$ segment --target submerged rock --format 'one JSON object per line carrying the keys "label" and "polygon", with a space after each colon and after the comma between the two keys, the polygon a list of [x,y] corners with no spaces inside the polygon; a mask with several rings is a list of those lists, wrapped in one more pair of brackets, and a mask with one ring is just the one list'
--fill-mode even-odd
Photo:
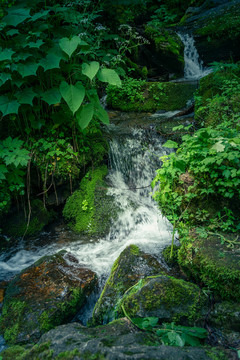
{"label": "submerged rock", "polygon": [[160,323],[168,322],[174,322],[178,324],[191,326],[196,325],[203,325],[207,311],[208,299],[203,294],[198,286],[189,282],[162,274],[157,276],[151,276],[141,280],[127,292],[126,292],[122,301],[122,306],[125,313],[132,318],[141,317],[158,317]]}
{"label": "submerged rock", "polygon": [[119,308],[119,303],[126,290],[127,290],[139,281],[139,279],[152,275],[157,275],[163,271],[161,264],[152,256],[143,252],[135,245],[130,245],[123,251],[115,262],[112,268],[110,277],[107,281],[102,293],[94,308],[93,315],[92,324],[96,325],[99,324],[105,324],[118,317],[118,312],[122,313],[121,308]]}
{"label": "submerged rock", "polygon": [[202,238],[193,231],[192,230],[190,237],[190,242],[183,242],[178,254],[178,261],[182,270],[189,276],[199,282],[204,284],[217,295],[224,299],[230,299],[239,301],[240,293],[240,271],[239,252],[228,246],[232,241],[236,241],[236,234],[228,235],[224,233],[225,242],[217,235],[210,235],[206,238]]}
{"label": "submerged rock", "polygon": [[71,320],[84,303],[87,297],[92,291],[97,281],[96,274],[92,271],[81,266],[72,254],[62,251],[52,256],[45,256],[23,271],[10,282],[6,290],[0,322],[0,326],[1,332],[8,343],[17,343],[36,342],[42,334],[57,325],[59,325]]}
{"label": "submerged rock", "polygon": [[74,192],[72,196],[69,197],[63,211],[63,215],[68,222],[70,226],[75,232],[98,236],[103,236],[107,234],[109,230],[113,219],[117,218],[118,208],[114,202],[113,197],[107,194],[107,185],[104,179],[108,171],[106,166],[103,166],[88,172],[82,180],[80,184],[80,189]]}
{"label": "submerged rock", "polygon": [[115,360],[119,359],[126,360],[140,360],[144,359],[151,360],[196,360],[231,359],[227,356],[231,352],[208,347],[201,348],[197,347],[188,347],[182,348],[162,345],[160,339],[157,335],[140,331],[127,319],[123,318],[104,326],[99,326],[95,328],[85,328],[79,324],[73,323],[59,326],[45,334],[41,338],[38,344],[30,349],[26,350],[20,347],[6,349],[3,354],[3,360],[20,360],[59,359],[79,360],[94,359],[102,360],[106,359],[111,360]]}

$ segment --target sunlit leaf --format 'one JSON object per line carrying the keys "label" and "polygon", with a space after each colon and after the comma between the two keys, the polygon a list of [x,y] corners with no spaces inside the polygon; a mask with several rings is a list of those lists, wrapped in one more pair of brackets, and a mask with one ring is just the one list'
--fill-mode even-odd
{"label": "sunlit leaf", "polygon": [[86,128],[92,119],[94,112],[94,106],[91,102],[90,104],[84,105],[76,112],[76,118],[78,123],[82,130]]}
{"label": "sunlit leaf", "polygon": [[100,66],[98,62],[94,61],[90,62],[92,63],[86,64],[88,63],[83,63],[82,66],[82,73],[87,76],[91,81],[97,73],[99,69]]}
{"label": "sunlit leaf", "polygon": [[225,145],[220,141],[218,141],[218,142],[214,144],[211,148],[212,149],[217,151],[215,152],[223,152],[225,149]]}
{"label": "sunlit leaf", "polygon": [[64,38],[60,39],[59,44],[60,47],[69,57],[70,58],[74,51],[77,49],[78,45],[80,45],[80,38],[78,36],[74,36],[70,39],[68,38]]}
{"label": "sunlit leaf", "polygon": [[78,82],[74,85],[70,85],[66,82],[65,81],[60,84],[60,88],[59,89],[62,96],[64,100],[65,100],[73,114],[78,110],[81,105],[85,95],[85,89],[83,85],[79,82]]}
{"label": "sunlit leaf", "polygon": [[179,145],[175,142],[171,140],[169,140],[165,143],[164,143],[163,147],[170,148],[178,148]]}
{"label": "sunlit leaf", "polygon": [[100,81],[105,82],[106,82],[111,85],[121,86],[121,80],[116,72],[117,71],[115,71],[111,69],[102,69],[98,72],[97,76]]}

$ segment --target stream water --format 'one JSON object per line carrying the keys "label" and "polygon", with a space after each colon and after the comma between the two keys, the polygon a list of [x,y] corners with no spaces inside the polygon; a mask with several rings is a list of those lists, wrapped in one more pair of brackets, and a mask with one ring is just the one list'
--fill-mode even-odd
{"label": "stream water", "polygon": [[[161,145],[166,142],[155,133],[154,128],[150,126],[146,129],[129,128],[125,125],[121,126],[110,125],[109,130],[111,139],[110,143],[109,172],[107,179],[109,187],[108,193],[114,196],[116,204],[121,210],[118,218],[113,224],[109,233],[103,238],[92,240],[75,234],[63,227],[58,228],[54,233],[43,232],[36,238],[27,241],[23,240],[19,241],[17,245],[0,254],[0,280],[8,280],[16,274],[33,263],[44,255],[50,255],[64,249],[74,254],[82,265],[95,271],[100,278],[101,288],[109,274],[114,261],[129,244],[136,244],[144,251],[159,257],[161,253],[162,248],[171,242],[172,225],[162,216],[151,196],[152,189],[150,185],[156,173],[155,172],[161,165],[160,157],[170,152]],[[187,35],[179,35],[185,46],[185,79],[198,79],[208,74],[210,69],[204,69],[200,61],[192,38]],[[84,323],[91,314],[92,309],[97,296],[89,302],[80,316],[80,320]]]}

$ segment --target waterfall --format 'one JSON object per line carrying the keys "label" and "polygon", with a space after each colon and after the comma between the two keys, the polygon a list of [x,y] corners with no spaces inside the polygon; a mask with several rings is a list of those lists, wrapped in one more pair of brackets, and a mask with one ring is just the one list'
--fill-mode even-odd
{"label": "waterfall", "polygon": [[197,80],[211,73],[211,69],[207,68],[204,67],[202,62],[199,57],[199,55],[195,46],[195,42],[193,36],[192,36],[188,34],[184,34],[178,33],[178,35],[180,38],[184,45],[184,61],[185,65],[184,70],[184,78],[186,79],[193,80]]}
{"label": "waterfall", "polygon": [[[72,252],[78,259],[80,264],[93,270],[102,278],[106,278],[109,274],[113,263],[127,245],[136,244],[144,251],[159,256],[163,247],[171,242],[172,225],[162,217],[151,195],[152,190],[150,185],[155,175],[155,170],[161,166],[160,157],[167,154],[169,150],[161,146],[163,142],[153,130],[128,129],[128,134],[119,135],[119,129],[111,124],[113,139],[110,143],[110,171],[107,179],[109,186],[108,193],[114,197],[116,204],[120,210],[119,216],[113,224],[109,233],[105,238],[88,240],[80,235],[74,235],[68,232],[66,237],[60,233],[55,236],[47,233],[43,234],[33,242],[24,242],[0,255],[0,279],[5,280],[27,267],[44,255],[50,255],[62,249]],[[52,243],[46,242],[46,237],[50,238]],[[72,241],[68,241],[70,236],[74,237]]]}

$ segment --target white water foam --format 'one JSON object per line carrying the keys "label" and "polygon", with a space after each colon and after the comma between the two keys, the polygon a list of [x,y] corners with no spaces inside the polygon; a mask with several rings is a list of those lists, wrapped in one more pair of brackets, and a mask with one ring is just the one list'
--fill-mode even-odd
{"label": "white water foam", "polygon": [[184,45],[184,61],[185,65],[184,70],[184,78],[186,79],[193,80],[197,80],[209,74],[212,70],[203,66],[203,62],[200,60],[198,52],[195,46],[195,42],[193,36],[192,36],[188,34],[184,34],[178,33],[178,35],[183,43]]}
{"label": "white water foam", "polygon": [[73,242],[63,243],[55,240],[51,245],[41,247],[41,245],[26,249],[22,244],[18,249],[13,249],[8,252],[0,255],[0,275],[3,280],[27,267],[44,255],[50,255],[62,249],[69,251],[74,254],[82,265],[93,270],[101,277],[105,277],[109,274],[114,261],[125,248],[131,244],[135,244],[145,251],[152,254],[159,255],[163,247],[171,242],[171,236],[172,226],[166,219],[162,217],[156,205],[151,196],[151,189],[150,185],[155,175],[155,170],[159,168],[161,164],[159,157],[167,154],[169,150],[162,147],[162,142],[154,133],[154,131],[134,130],[130,134],[119,139],[115,139],[111,142],[110,171],[108,177],[108,182],[110,186],[108,193],[114,197],[116,204],[120,209],[120,215],[111,228],[110,232],[105,238],[89,241],[83,240],[80,235],[78,240]]}

